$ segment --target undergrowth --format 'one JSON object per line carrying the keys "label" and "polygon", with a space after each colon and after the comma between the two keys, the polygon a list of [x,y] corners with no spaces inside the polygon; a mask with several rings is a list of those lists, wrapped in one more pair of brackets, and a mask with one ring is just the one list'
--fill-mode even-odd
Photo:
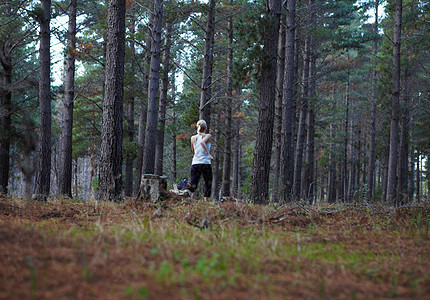
{"label": "undergrowth", "polygon": [[352,298],[356,299],[383,298],[426,298],[430,293],[430,207],[425,205],[396,208],[380,206],[342,205],[321,205],[313,208],[297,204],[285,205],[254,205],[232,201],[215,204],[189,199],[167,200],[157,204],[137,202],[132,200],[122,204],[67,201],[54,199],[46,203],[28,203],[14,199],[1,199],[0,207],[0,299],[53,299],[62,298],[85,299],[160,299],[164,298],[185,299],[221,299]]}

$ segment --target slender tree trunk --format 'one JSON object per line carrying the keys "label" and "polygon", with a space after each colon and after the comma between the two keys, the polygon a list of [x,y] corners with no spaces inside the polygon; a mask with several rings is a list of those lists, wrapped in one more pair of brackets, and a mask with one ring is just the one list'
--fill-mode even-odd
{"label": "slender tree trunk", "polygon": [[310,100],[308,113],[307,120],[307,129],[306,156],[305,179],[305,188],[306,198],[309,202],[309,204],[312,204],[314,199],[314,189],[316,185],[314,181],[314,153],[315,131],[315,122],[314,103],[316,95],[316,56],[315,51],[312,46],[311,52],[312,51],[310,62]]}
{"label": "slender tree trunk", "polygon": [[159,107],[158,123],[157,138],[156,142],[155,169],[155,174],[159,175],[163,175],[164,151],[164,140],[166,120],[167,101],[168,87],[169,82],[170,60],[171,39],[172,25],[168,23],[166,30],[166,34],[165,47],[163,57],[163,63],[162,86]]}
{"label": "slender tree trunk", "polygon": [[336,200],[336,181],[335,183],[336,175],[336,165],[334,155],[334,148],[333,144],[334,134],[334,126],[331,122],[330,127],[330,142],[329,149],[330,147],[329,162],[330,160],[328,178],[327,197],[327,201],[330,203],[334,203]]}
{"label": "slender tree trunk", "polygon": [[145,136],[145,145],[143,159],[143,166],[142,170],[144,174],[153,174],[155,170],[155,154],[156,146],[157,126],[159,102],[159,83],[160,63],[161,41],[161,35],[163,11],[163,0],[156,0],[154,3],[154,18],[152,34],[151,55],[151,61],[149,77],[148,109]]}
{"label": "slender tree trunk", "polygon": [[[367,185],[368,189],[367,198],[370,200],[374,200],[375,192],[375,154],[376,118],[376,95],[377,73],[376,66],[377,62],[378,46],[378,38],[375,35],[374,41],[373,47],[373,51],[372,76],[371,116],[371,127],[369,149],[368,173],[367,180]],[[375,20],[373,28],[374,35],[378,34],[378,12],[379,0],[375,0]]]}
{"label": "slender tree trunk", "polygon": [[280,183],[281,161],[282,143],[283,139],[282,132],[282,101],[284,80],[285,66],[285,60],[286,46],[285,42],[286,38],[286,14],[282,14],[282,21],[280,26],[279,35],[278,50],[277,73],[276,89],[275,112],[274,135],[275,135],[274,144],[274,160],[273,181],[272,202],[279,202],[281,198]]}
{"label": "slender tree trunk", "polygon": [[211,147],[211,151],[213,154],[214,159],[212,163],[213,180],[212,183],[212,195],[213,200],[217,201],[219,199],[220,193],[220,176],[219,172],[220,158],[220,150],[218,146],[218,137],[220,136],[219,131],[220,118],[220,114],[216,114],[214,119],[213,126],[214,130],[212,146]]}
{"label": "slender tree trunk", "polygon": [[172,131],[172,174],[173,184],[177,184],[177,128],[177,119],[175,106],[176,94],[176,82],[175,80],[176,76],[176,72],[175,68],[172,68],[171,81],[171,92],[172,114],[172,118],[171,118],[173,130]]}
{"label": "slender tree trunk", "polygon": [[349,91],[350,79],[349,68],[348,66],[347,75],[347,80],[345,98],[345,106],[346,112],[345,110],[344,132],[345,137],[344,140],[344,154],[343,159],[342,184],[343,196],[344,202],[349,202],[348,187],[348,146],[349,140],[348,136],[349,136],[348,130],[349,126],[349,95]]}
{"label": "slender tree trunk", "polygon": [[387,191],[388,173],[388,155],[385,155],[384,160],[381,167],[382,167],[382,195],[381,199],[383,200],[386,199]]}
{"label": "slender tree trunk", "polygon": [[[347,131],[349,131],[349,139],[348,137],[349,145],[349,156],[348,163],[349,167],[346,174],[348,174],[347,181],[347,186],[346,201],[352,201],[354,193],[355,171],[354,166],[355,168],[355,159],[356,161],[355,152],[355,140],[356,138],[354,133],[355,123],[354,116],[355,118],[355,114],[354,106],[351,99],[350,94],[350,71],[348,67],[348,73],[347,96],[347,102],[351,106],[350,122],[349,127]],[[348,56],[349,59],[349,53]]]}
{"label": "slender tree trunk", "polygon": [[[136,169],[134,179],[134,189],[133,194],[137,195],[140,189],[141,177],[142,173],[143,161],[143,152],[145,144],[145,131],[147,119],[148,101],[148,91],[149,73],[149,69],[151,58],[150,51],[147,50],[145,57],[145,66],[144,68],[145,72],[143,81],[142,96],[140,105],[140,109],[138,129],[138,145],[136,161]],[[151,49],[152,41],[151,34],[148,34],[145,43],[147,49]],[[149,20],[149,24],[153,24],[154,19],[151,13]]]}
{"label": "slender tree trunk", "polygon": [[[233,91],[233,47],[233,18],[230,16],[228,24],[228,48],[229,46],[227,61],[227,91],[226,108],[225,129],[224,148],[222,184],[221,191],[221,197],[229,197],[231,190],[231,156],[232,118],[232,113]],[[232,5],[232,1],[230,1],[230,5]]]}
{"label": "slender tree trunk", "polygon": [[303,158],[305,146],[306,121],[308,108],[309,84],[309,78],[310,46],[310,37],[311,36],[307,35],[305,42],[304,58],[302,74],[302,97],[300,107],[300,113],[298,129],[294,165],[293,192],[293,198],[296,199],[301,197],[305,195],[305,192],[301,190],[302,184]]}
{"label": "slender tree trunk", "polygon": [[72,140],[73,118],[74,95],[75,83],[75,58],[76,36],[76,22],[77,0],[70,0],[69,5],[69,15],[67,39],[66,60],[65,93],[64,100],[62,134],[60,154],[61,152],[59,187],[59,194],[69,196],[67,197],[72,197],[72,192],[71,188],[72,182]]}
{"label": "slender tree trunk", "polygon": [[414,125],[414,119],[412,115],[410,118],[410,149],[409,170],[409,180],[408,187],[409,185],[408,196],[408,201],[411,202],[413,201],[414,189],[414,160],[415,162],[414,153]]}
{"label": "slender tree trunk", "polygon": [[11,90],[12,86],[12,60],[10,56],[2,55],[0,57],[3,70],[3,87],[0,88],[1,93],[0,104],[0,194],[8,194],[8,183],[10,167],[10,158],[11,128],[12,94]]}
{"label": "slender tree trunk", "polygon": [[396,189],[397,177],[398,149],[399,106],[400,90],[400,63],[401,55],[400,51],[401,43],[402,8],[402,0],[396,0],[396,11],[395,20],[393,54],[392,86],[391,122],[390,123],[390,141],[388,171],[387,194],[385,201],[395,203],[397,198],[397,193]]}
{"label": "slender tree trunk", "polygon": [[251,199],[256,203],[267,203],[269,199],[268,191],[271,154],[273,139],[273,131],[275,108],[276,86],[276,73],[277,49],[281,9],[281,0],[268,0],[266,8],[266,25],[263,32],[263,38],[264,42],[261,72],[260,99],[258,125],[254,154],[251,181]]}
{"label": "slender tree trunk", "polygon": [[287,4],[285,39],[285,64],[283,81],[282,112],[282,122],[281,161],[282,163],[280,172],[281,182],[281,196],[284,200],[288,200],[291,196],[293,179],[294,165],[293,158],[294,154],[293,147],[294,141],[293,132],[293,121],[295,113],[293,108],[294,98],[295,62],[295,32],[296,26],[295,22],[296,8],[296,0],[289,0]]}
{"label": "slender tree trunk", "polygon": [[108,6],[108,24],[106,52],[105,91],[103,105],[103,116],[100,161],[100,170],[99,186],[97,195],[97,199],[101,201],[120,201],[122,186],[122,152],[123,130],[123,113],[124,91],[124,67],[125,45],[125,15],[126,5],[125,0],[110,0]]}
{"label": "slender tree trunk", "polygon": [[50,58],[50,18],[51,0],[41,0],[42,13],[40,16],[40,41],[39,60],[40,64],[39,77],[39,132],[38,149],[37,164],[38,164],[35,189],[35,194],[42,195],[42,198],[36,198],[41,200],[45,200],[50,191],[51,154],[51,111]]}
{"label": "slender tree trunk", "polygon": [[397,197],[397,205],[402,205],[406,203],[408,198],[408,170],[409,148],[408,138],[409,134],[409,99],[410,95],[409,94],[410,74],[408,70],[405,70],[404,88],[404,92],[402,104],[403,104],[401,130],[399,150],[399,160],[397,174],[398,174],[397,189],[398,192]]}
{"label": "slender tree trunk", "polygon": [[233,157],[232,170],[232,184],[231,189],[232,189],[231,193],[233,197],[238,198],[239,194],[240,171],[240,145],[241,147],[240,140],[240,119],[238,116],[233,123],[234,133]]}
{"label": "slender tree trunk", "polygon": [[[125,132],[129,143],[132,143],[134,139],[134,126],[135,104],[135,89],[136,85],[135,76],[136,69],[135,56],[135,33],[136,17],[132,14],[129,27],[130,35],[130,41],[131,63],[131,77],[129,86],[130,90],[130,97],[128,97],[127,110],[127,126]],[[126,156],[125,171],[125,187],[124,192],[126,196],[132,196],[133,190],[133,168],[134,158],[131,152],[127,152]]]}
{"label": "slender tree trunk", "polygon": [[199,112],[199,118],[205,120],[208,126],[207,130],[209,130],[210,124],[210,106],[212,86],[213,59],[214,49],[215,18],[215,12],[216,0],[209,0],[208,14],[207,19],[207,23],[205,31],[205,47],[204,51],[203,72],[202,77],[201,92]]}
{"label": "slender tree trunk", "polygon": [[420,201],[421,199],[421,179],[420,164],[421,160],[420,159],[420,155],[421,154],[417,153],[416,171],[416,201]]}

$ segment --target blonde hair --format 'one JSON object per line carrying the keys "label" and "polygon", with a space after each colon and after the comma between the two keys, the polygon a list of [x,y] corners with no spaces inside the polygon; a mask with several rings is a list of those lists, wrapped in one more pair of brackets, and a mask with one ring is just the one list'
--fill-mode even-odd
{"label": "blonde hair", "polygon": [[207,125],[205,120],[199,120],[196,125],[197,129],[197,132],[198,134],[203,132],[207,129]]}

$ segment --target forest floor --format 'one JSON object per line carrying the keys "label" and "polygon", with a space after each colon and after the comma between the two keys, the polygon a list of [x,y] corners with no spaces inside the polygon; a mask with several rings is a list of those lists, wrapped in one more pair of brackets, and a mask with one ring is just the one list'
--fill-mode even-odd
{"label": "forest floor", "polygon": [[430,299],[430,206],[422,204],[396,209],[384,206],[344,205],[333,206],[321,204],[312,208],[293,204],[286,206],[263,206],[231,201],[216,204],[190,199],[174,198],[155,204],[129,200],[122,204],[86,202],[51,199],[46,203],[37,203],[0,197],[0,299],[324,299],[374,299],[389,298],[412,299]]}

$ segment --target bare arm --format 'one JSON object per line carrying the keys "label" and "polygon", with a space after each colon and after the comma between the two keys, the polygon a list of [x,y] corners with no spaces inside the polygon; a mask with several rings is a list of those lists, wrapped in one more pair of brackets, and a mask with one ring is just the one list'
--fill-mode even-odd
{"label": "bare arm", "polygon": [[211,160],[212,162],[213,158],[209,152],[206,146],[206,144],[210,142],[212,138],[213,137],[209,134],[208,134],[206,135],[205,135],[201,142],[201,145],[203,149],[207,154],[210,160]]}
{"label": "bare arm", "polygon": [[196,137],[192,136],[191,139],[191,147],[193,155],[194,155],[194,145],[195,139],[194,138]]}

